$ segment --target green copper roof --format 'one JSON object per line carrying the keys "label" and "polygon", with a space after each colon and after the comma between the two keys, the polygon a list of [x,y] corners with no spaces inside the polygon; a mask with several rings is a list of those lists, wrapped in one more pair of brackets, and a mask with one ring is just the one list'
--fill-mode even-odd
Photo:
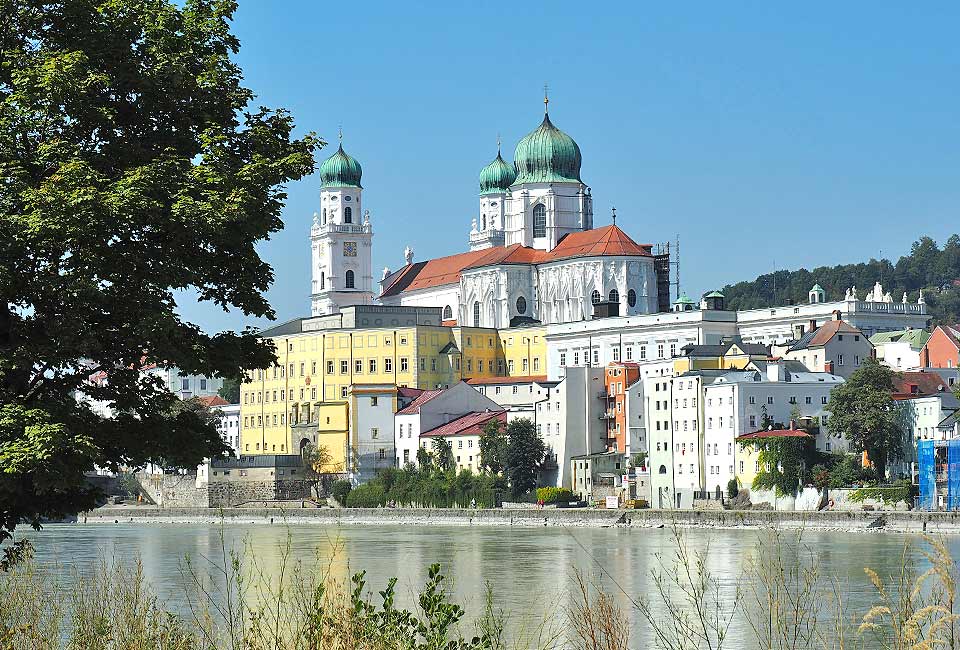
{"label": "green copper roof", "polygon": [[905,342],[909,343],[912,350],[920,351],[932,335],[924,329],[909,329],[878,333],[873,335],[869,339],[875,346],[887,343],[900,342]]}
{"label": "green copper roof", "polygon": [[705,295],[706,298],[723,298],[726,296],[720,292],[715,290]]}
{"label": "green copper roof", "polygon": [[818,283],[816,284],[815,284],[811,290],[813,292],[825,292],[825,291]]}
{"label": "green copper roof", "polygon": [[677,299],[673,304],[696,304],[687,294],[683,293]]}
{"label": "green copper roof", "polygon": [[489,164],[481,170],[479,178],[480,190],[481,195],[506,192],[516,179],[516,173],[512,166],[502,159],[499,149],[496,158]]}
{"label": "green copper roof", "polygon": [[353,158],[344,152],[341,144],[337,152],[323,162],[319,170],[321,181],[321,187],[355,187],[362,188],[361,183],[362,169],[360,164]]}
{"label": "green copper roof", "polygon": [[515,184],[551,182],[580,182],[581,155],[578,145],[570,136],[555,127],[546,113],[542,122],[538,128],[520,140],[515,150],[514,163],[517,173]]}

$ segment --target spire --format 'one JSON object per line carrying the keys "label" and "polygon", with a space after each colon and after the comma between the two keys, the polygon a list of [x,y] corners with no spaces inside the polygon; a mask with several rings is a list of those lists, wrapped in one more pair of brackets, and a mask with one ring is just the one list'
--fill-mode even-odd
{"label": "spire", "polygon": [[341,125],[339,126],[338,127],[338,137],[339,141],[342,145],[343,136],[342,125]]}
{"label": "spire", "polygon": [[500,157],[501,153],[501,137],[498,131],[497,136],[497,143],[498,157]]}

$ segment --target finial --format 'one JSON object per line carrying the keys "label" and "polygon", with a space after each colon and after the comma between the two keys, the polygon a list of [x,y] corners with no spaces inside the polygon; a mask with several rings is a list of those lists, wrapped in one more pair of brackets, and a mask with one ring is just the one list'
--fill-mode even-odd
{"label": "finial", "polygon": [[549,98],[548,95],[548,84],[544,82],[544,95],[545,115],[548,111]]}
{"label": "finial", "polygon": [[338,128],[338,138],[341,143],[342,143],[343,135],[342,126],[341,124]]}
{"label": "finial", "polygon": [[501,151],[501,137],[499,131],[497,134],[497,140],[498,156],[500,155]]}
{"label": "finial", "polygon": [[616,224],[616,216],[617,218],[616,212],[616,208],[614,207],[612,207],[612,219],[614,227]]}

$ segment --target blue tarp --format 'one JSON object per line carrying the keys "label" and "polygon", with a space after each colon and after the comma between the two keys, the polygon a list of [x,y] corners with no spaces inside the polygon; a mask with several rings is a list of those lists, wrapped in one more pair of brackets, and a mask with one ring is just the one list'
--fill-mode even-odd
{"label": "blue tarp", "polygon": [[952,511],[956,510],[960,510],[960,440],[948,440],[947,445],[947,509]]}
{"label": "blue tarp", "polygon": [[[918,445],[919,485],[920,489],[919,510],[934,510],[936,497],[936,474],[934,440],[920,440]],[[960,477],[960,471],[957,476]]]}

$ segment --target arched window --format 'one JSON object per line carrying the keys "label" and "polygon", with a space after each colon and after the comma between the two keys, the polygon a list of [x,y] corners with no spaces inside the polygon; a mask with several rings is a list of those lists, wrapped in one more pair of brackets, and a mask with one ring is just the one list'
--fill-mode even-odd
{"label": "arched window", "polygon": [[619,303],[620,301],[619,293],[616,289],[612,289],[609,293],[609,302],[615,303]]}
{"label": "arched window", "polygon": [[591,295],[591,301],[593,304],[597,304],[601,302],[601,295],[599,291],[598,290],[594,290]]}
{"label": "arched window", "polygon": [[353,270],[347,270],[345,276],[345,288],[351,289],[355,287],[355,278]]}
{"label": "arched window", "polygon": [[344,208],[344,224],[352,224],[352,207],[348,206]]}
{"label": "arched window", "polygon": [[448,305],[444,307],[443,314],[443,318],[446,320],[452,319],[452,309],[450,305]]}
{"label": "arched window", "polygon": [[473,324],[476,328],[480,326],[480,315],[481,311],[480,304],[477,300],[473,306]]}
{"label": "arched window", "polygon": [[323,207],[322,214],[322,224],[326,226],[327,220],[327,209]]}
{"label": "arched window", "polygon": [[525,298],[521,296],[516,299],[516,307],[517,313],[522,315],[526,313],[527,306]]}
{"label": "arched window", "polygon": [[546,237],[546,206],[542,203],[535,206],[533,210],[533,235],[535,238],[542,237]]}
{"label": "arched window", "polygon": [[320,284],[320,288],[321,290],[325,289],[325,272],[321,272]]}
{"label": "arched window", "polygon": [[630,289],[627,296],[628,304],[631,308],[635,306],[637,301],[637,295],[634,289]]}
{"label": "arched window", "polygon": [[481,230],[486,230],[487,226],[487,222],[486,215],[482,215],[481,218]]}
{"label": "arched window", "polygon": [[665,465],[661,465],[659,469],[659,474],[666,474],[667,472]]}

